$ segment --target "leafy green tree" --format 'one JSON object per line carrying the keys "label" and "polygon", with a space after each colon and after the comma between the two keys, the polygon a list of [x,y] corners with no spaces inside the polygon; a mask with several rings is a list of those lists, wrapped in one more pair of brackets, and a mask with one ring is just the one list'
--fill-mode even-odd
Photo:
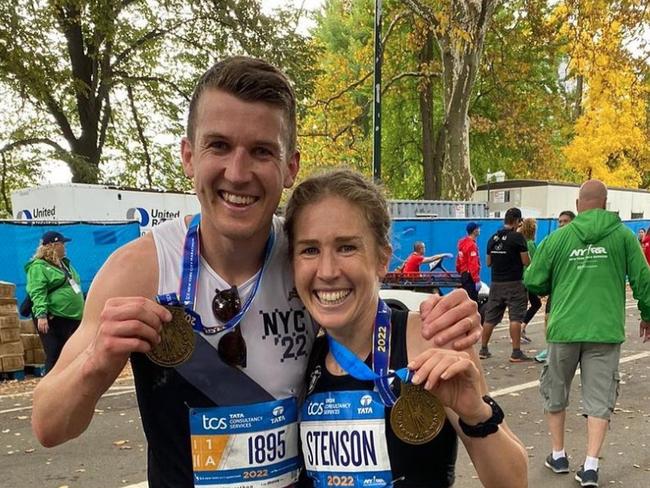
{"label": "leafy green tree", "polygon": [[70,167],[74,182],[95,183],[103,179],[102,164],[110,160],[126,164],[118,175],[107,174],[107,178],[149,187],[186,187],[178,166],[173,165],[178,137],[183,132],[182,115],[196,77],[216,59],[236,52],[263,57],[283,67],[292,78],[301,97],[308,95],[315,52],[296,30],[295,12],[284,10],[271,17],[262,14],[258,0],[17,0],[0,4],[0,84],[23,103],[25,110],[35,113],[39,123],[14,133],[0,149],[0,154],[27,147],[43,158],[61,159]]}

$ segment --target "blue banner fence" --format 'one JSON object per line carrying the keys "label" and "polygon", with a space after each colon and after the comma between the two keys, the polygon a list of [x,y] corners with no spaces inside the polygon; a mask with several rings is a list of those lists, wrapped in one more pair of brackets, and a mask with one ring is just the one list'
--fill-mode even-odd
{"label": "blue banner fence", "polygon": [[[477,241],[481,263],[481,280],[490,284],[490,269],[485,265],[486,257],[487,241],[495,232],[503,226],[503,219],[434,219],[430,220],[418,219],[401,219],[393,221],[392,232],[393,258],[388,269],[395,270],[413,251],[413,246],[416,241],[424,241],[427,256],[442,253],[448,253],[453,254],[454,258],[443,261],[445,268],[449,270],[455,270],[455,261],[458,241],[466,235],[466,226],[468,222],[473,221],[481,225],[480,234]],[[537,231],[536,242],[538,243],[558,226],[556,218],[539,218],[537,222]],[[623,222],[635,235],[639,229],[647,229],[650,225],[650,220],[631,220]]]}
{"label": "blue banner fence", "polygon": [[[94,277],[110,254],[119,247],[141,236],[138,222],[114,222],[110,223],[76,222],[70,223],[23,221],[0,221],[0,236],[5,262],[0,268],[0,280],[16,284],[18,304],[25,296],[26,279],[24,266],[33,255],[44,232],[55,229],[73,240],[66,245],[66,253],[80,274],[82,289],[86,294]],[[389,266],[392,271],[409,256],[416,241],[421,241],[425,243],[427,255],[442,253],[450,253],[454,257],[445,261],[445,267],[449,270],[455,269],[455,260],[458,240],[466,235],[465,227],[471,219],[401,219],[393,221],[392,232],[393,258]],[[477,241],[481,260],[481,279],[489,285],[490,279],[489,267],[485,266],[485,253],[488,239],[503,225],[501,219],[473,219],[481,225],[481,233]],[[556,219],[547,219],[537,219],[537,243],[557,227]],[[623,222],[635,235],[641,227],[647,229],[650,225],[650,220],[632,220]]]}
{"label": "blue banner fence", "polygon": [[26,275],[24,267],[34,254],[43,234],[47,231],[54,230],[73,240],[66,244],[66,253],[75,268],[80,273],[82,290],[86,294],[96,273],[114,250],[140,236],[140,228],[138,222],[114,222],[108,223],[74,222],[68,223],[24,221],[0,221],[0,240],[4,262],[0,269],[0,281],[15,283],[18,289],[16,293],[19,305],[25,296]]}

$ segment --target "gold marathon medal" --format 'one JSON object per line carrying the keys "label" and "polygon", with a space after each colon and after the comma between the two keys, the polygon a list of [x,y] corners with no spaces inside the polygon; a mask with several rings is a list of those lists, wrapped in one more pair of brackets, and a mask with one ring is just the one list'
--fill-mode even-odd
{"label": "gold marathon medal", "polygon": [[175,306],[165,306],[172,314],[172,319],[169,323],[164,323],[161,330],[161,342],[154,347],[151,351],[147,353],[147,357],[156,364],[165,367],[173,367],[181,364],[187,360],[193,353],[195,345],[195,336],[191,325],[186,318],[185,312],[183,307]]}
{"label": "gold marathon medal", "polygon": [[401,394],[392,408],[390,419],[391,426],[397,437],[408,444],[419,445],[428,442],[437,436],[442,429],[446,416],[444,408],[440,401],[431,393],[424,389],[422,385],[416,385],[402,382],[401,387]]}

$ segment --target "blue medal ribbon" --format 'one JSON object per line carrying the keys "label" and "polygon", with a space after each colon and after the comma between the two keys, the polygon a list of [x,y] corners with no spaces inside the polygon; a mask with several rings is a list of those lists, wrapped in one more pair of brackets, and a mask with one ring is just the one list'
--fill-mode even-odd
{"label": "blue medal ribbon", "polygon": [[235,327],[241,320],[251,306],[260,284],[274,244],[274,233],[272,228],[266,243],[264,259],[252,289],[246,301],[237,315],[224,324],[210,327],[204,325],[199,314],[195,310],[196,293],[198,286],[198,282],[200,266],[200,239],[199,231],[201,214],[196,214],[192,219],[187,231],[184,243],[181,274],[180,289],[178,293],[174,292],[159,295],[155,298],[161,305],[182,306],[188,314],[193,317],[192,323],[195,330],[207,334],[215,334]]}
{"label": "blue medal ribbon", "polygon": [[354,378],[365,381],[373,381],[384,405],[390,407],[394,405],[397,399],[391,389],[389,379],[396,376],[403,382],[409,382],[413,373],[406,367],[393,372],[389,368],[390,363],[391,313],[390,309],[384,301],[379,298],[373,333],[372,368],[367,365],[346,347],[327,334],[330,351],[341,368]]}

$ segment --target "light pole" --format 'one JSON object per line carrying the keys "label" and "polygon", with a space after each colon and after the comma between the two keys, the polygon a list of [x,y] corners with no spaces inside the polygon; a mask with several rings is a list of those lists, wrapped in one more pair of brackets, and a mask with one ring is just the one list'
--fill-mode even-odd
{"label": "light pole", "polygon": [[382,0],[375,0],[375,15],[374,38],[374,73],[373,96],[373,171],[374,180],[378,183],[381,179],[381,77],[382,57],[381,34],[382,12]]}

